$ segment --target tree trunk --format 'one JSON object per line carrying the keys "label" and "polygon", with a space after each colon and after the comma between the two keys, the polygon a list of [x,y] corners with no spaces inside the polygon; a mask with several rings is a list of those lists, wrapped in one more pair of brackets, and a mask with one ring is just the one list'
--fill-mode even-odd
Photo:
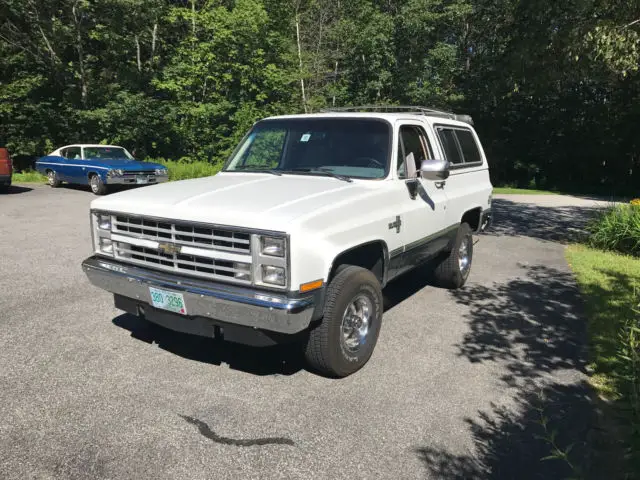
{"label": "tree trunk", "polygon": [[155,56],[156,45],[157,41],[157,35],[158,25],[156,22],[153,27],[152,33],[151,52],[150,60],[150,64],[153,65]]}
{"label": "tree trunk", "polygon": [[299,16],[296,12],[296,33],[298,53],[299,61],[300,79],[302,100],[304,111],[306,113],[308,113],[307,103],[305,89],[303,73],[303,65],[301,51],[300,33],[299,22]]}
{"label": "tree trunk", "polygon": [[139,72],[142,72],[141,50],[141,48],[138,35],[135,36],[136,51],[137,63],[137,67]]}
{"label": "tree trunk", "polygon": [[78,55],[81,84],[81,97],[82,103],[86,108],[88,97],[88,88],[84,62],[84,57],[81,30],[81,19],[78,15],[77,8],[77,3],[72,7],[72,12],[76,28],[76,48]]}

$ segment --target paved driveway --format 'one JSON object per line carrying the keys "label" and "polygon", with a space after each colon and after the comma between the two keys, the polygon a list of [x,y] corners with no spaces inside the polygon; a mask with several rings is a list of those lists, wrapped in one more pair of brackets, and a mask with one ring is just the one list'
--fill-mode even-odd
{"label": "paved driveway", "polygon": [[553,478],[566,473],[562,462],[538,460],[549,452],[546,443],[535,438],[544,432],[538,420],[542,413],[568,434],[559,436],[560,443],[586,437],[592,408],[584,387],[584,326],[575,287],[558,240],[574,232],[595,202],[560,196],[496,198],[496,230],[478,238],[470,282],[466,289],[453,293],[429,286],[425,271],[410,274],[389,287],[386,292],[388,306],[379,342],[371,361],[362,371],[344,380],[327,380],[306,371],[288,348],[251,349],[151,328],[115,309],[109,295],[89,285],[79,265],[90,252],[88,205],[94,196],[84,189],[33,187],[15,187],[10,195],[0,196],[0,479],[49,478],[214,479],[221,478],[345,479],[376,478]]}

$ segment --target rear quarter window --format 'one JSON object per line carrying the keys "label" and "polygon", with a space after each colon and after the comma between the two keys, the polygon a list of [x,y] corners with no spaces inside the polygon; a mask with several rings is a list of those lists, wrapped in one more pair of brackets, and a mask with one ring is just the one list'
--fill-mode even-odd
{"label": "rear quarter window", "polygon": [[459,142],[461,148],[464,161],[465,164],[470,163],[480,163],[482,159],[477,143],[471,131],[467,130],[456,130],[455,132]]}
{"label": "rear quarter window", "polygon": [[459,149],[458,148],[454,130],[452,129],[441,127],[437,129],[439,139],[442,145],[447,160],[453,164],[458,165],[464,163]]}

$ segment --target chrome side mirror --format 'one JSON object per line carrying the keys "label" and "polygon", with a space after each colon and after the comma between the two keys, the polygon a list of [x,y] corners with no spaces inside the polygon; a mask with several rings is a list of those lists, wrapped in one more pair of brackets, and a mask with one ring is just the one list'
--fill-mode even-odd
{"label": "chrome side mirror", "polygon": [[445,180],[449,177],[450,169],[450,163],[445,160],[434,159],[432,160],[424,160],[422,161],[419,174],[422,179],[436,181]]}

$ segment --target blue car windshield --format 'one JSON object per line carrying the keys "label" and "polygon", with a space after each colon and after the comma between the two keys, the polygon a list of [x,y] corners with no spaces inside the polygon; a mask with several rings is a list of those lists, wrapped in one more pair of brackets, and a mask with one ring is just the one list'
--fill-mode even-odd
{"label": "blue car windshield", "polygon": [[372,118],[313,118],[303,117],[266,120],[257,123],[236,149],[225,166],[224,171],[249,172],[268,170],[272,173],[286,173],[305,175],[315,175],[330,174],[348,178],[379,179],[386,177],[389,170],[391,138],[391,125],[384,120]]}
{"label": "blue car windshield", "polygon": [[118,147],[84,147],[84,157],[87,159],[129,159],[133,160],[133,158],[124,148]]}

